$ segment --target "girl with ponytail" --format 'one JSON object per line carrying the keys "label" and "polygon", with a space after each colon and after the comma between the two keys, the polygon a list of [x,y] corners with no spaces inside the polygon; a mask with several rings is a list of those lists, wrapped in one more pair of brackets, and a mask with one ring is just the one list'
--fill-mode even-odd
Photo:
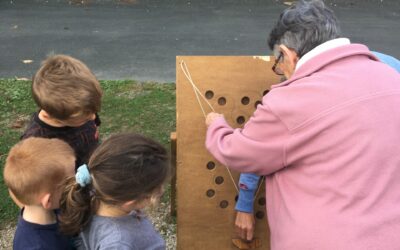
{"label": "girl with ponytail", "polygon": [[156,142],[137,134],[121,134],[112,136],[101,144],[95,151],[91,157],[88,164],[79,167],[75,177],[70,178],[67,182],[61,200],[60,228],[63,233],[69,235],[75,235],[79,234],[80,242],[78,249],[165,249],[165,242],[155,230],[148,219],[144,217],[140,210],[149,205],[154,198],[158,198],[162,193],[164,183],[167,178],[169,170],[168,157],[165,148]]}

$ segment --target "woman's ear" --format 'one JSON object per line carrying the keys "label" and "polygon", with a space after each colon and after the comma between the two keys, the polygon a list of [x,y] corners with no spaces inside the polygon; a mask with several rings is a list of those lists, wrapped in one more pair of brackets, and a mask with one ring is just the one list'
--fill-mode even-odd
{"label": "woman's ear", "polygon": [[280,44],[282,45],[279,45],[280,50],[283,54],[284,60],[286,60],[286,63],[292,67],[296,68],[295,67],[299,59],[297,52],[292,49],[288,48],[286,45]]}

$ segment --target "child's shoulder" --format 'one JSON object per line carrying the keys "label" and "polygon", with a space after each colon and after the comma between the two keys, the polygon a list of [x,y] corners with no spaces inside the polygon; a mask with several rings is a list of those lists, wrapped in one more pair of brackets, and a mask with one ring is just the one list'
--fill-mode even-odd
{"label": "child's shoulder", "polygon": [[69,239],[58,232],[58,224],[56,223],[48,225],[43,225],[29,222],[25,220],[20,215],[18,222],[14,238],[13,247],[14,250],[31,249],[70,249],[67,247],[69,244]]}
{"label": "child's shoulder", "polygon": [[98,249],[100,245],[104,247],[105,246],[113,245],[117,242],[121,242],[123,233],[118,222],[117,224],[112,218],[94,215],[91,219],[89,223],[85,228],[80,234],[80,237],[84,244],[86,249]]}
{"label": "child's shoulder", "polygon": [[31,137],[52,138],[56,137],[53,135],[57,133],[61,130],[47,124],[39,118],[38,113],[39,112],[36,112],[32,114],[30,121],[21,137],[21,139],[25,139]]}
{"label": "child's shoulder", "polygon": [[[128,245],[135,249],[148,249],[150,245],[156,247],[150,249],[165,249],[165,245],[164,241],[158,233],[156,232],[151,223],[147,218],[141,217],[140,218],[134,215],[130,215],[117,218],[113,218],[100,216],[93,216],[89,226],[81,235],[91,248],[95,248],[96,243],[97,244],[114,246],[115,244],[120,245]],[[91,240],[94,242],[87,242]]]}

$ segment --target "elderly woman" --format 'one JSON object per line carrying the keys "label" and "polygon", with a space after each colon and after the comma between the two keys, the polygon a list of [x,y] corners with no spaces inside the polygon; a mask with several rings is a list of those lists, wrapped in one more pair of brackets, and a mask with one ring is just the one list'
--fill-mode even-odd
{"label": "elderly woman", "polygon": [[285,75],[287,80],[277,85],[263,98],[263,102],[242,129],[234,129],[229,126],[221,114],[210,113],[205,121],[208,126],[206,142],[207,149],[223,164],[238,171],[266,175],[267,212],[271,234],[271,248],[280,250],[291,249],[355,250],[374,249],[400,249],[400,159],[400,75],[392,68],[380,62],[363,44],[351,44],[347,38],[341,38],[336,18],[331,10],[320,1],[299,1],[296,5],[284,10],[270,35],[269,45],[277,57],[273,70],[280,75]]}

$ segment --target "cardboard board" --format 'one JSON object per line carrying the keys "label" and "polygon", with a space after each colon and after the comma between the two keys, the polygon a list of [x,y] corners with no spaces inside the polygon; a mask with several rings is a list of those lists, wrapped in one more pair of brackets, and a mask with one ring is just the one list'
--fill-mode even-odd
{"label": "cardboard board", "polygon": [[[218,113],[223,113],[229,124],[234,127],[241,127],[250,117],[261,100],[263,95],[267,94],[271,85],[279,82],[280,78],[273,73],[271,69],[274,62],[273,57],[235,56],[177,56],[176,61],[177,112],[177,164],[176,168],[177,180],[177,247],[182,250],[191,249],[238,249],[231,241],[237,237],[234,228],[235,211],[234,209],[237,192],[226,168],[215,160],[208,152],[205,147],[205,136],[206,132],[205,119],[195,95],[194,90],[181,69],[180,63],[184,61],[196,86]],[[259,239],[258,249],[269,249],[269,232],[265,208],[265,182],[255,200],[256,228],[255,237]],[[232,171],[234,182],[238,183],[239,173]],[[207,104],[201,99],[204,108],[207,113],[211,111]]]}

